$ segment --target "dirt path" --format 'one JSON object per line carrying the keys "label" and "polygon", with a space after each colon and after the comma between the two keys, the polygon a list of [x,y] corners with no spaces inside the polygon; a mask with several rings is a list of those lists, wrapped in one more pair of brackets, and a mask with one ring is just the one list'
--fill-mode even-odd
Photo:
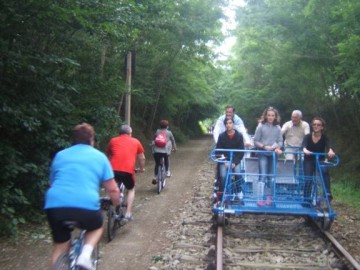
{"label": "dirt path", "polygon": [[[161,194],[157,196],[155,186],[151,184],[154,163],[152,159],[147,160],[146,172],[137,176],[137,185],[134,212],[134,221],[121,228],[112,242],[107,243],[105,234],[101,242],[101,260],[99,266],[99,270],[128,269],[148,269],[152,259],[157,256],[164,247],[171,244],[162,233],[172,227],[173,218],[178,211],[182,211],[183,203],[192,195],[192,183],[197,172],[205,161],[209,159],[209,153],[212,141],[210,136],[204,139],[192,140],[185,144],[179,146],[178,151],[171,156],[171,170],[172,176],[167,183],[166,187]],[[49,257],[51,252],[51,241],[47,226],[43,225],[21,235],[19,243],[0,242],[0,248],[2,255],[0,261],[1,269],[26,269],[30,270],[47,269]],[[209,184],[212,185],[212,179],[209,179]]]}

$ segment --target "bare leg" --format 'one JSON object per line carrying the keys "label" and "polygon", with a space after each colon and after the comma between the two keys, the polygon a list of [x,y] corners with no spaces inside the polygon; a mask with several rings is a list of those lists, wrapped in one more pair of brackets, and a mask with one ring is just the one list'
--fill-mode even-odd
{"label": "bare leg", "polygon": [[100,240],[104,229],[103,226],[98,229],[91,231],[86,232],[85,239],[85,244],[88,244],[94,247],[96,246],[96,245]]}
{"label": "bare leg", "polygon": [[51,268],[49,269],[52,269],[56,261],[59,257],[60,256],[65,253],[68,252],[70,245],[70,241],[66,241],[68,242],[60,243],[54,243],[53,247],[53,251],[51,257]]}
{"label": "bare leg", "polygon": [[127,198],[127,205],[126,214],[131,214],[132,212],[132,207],[135,196],[135,186],[133,189],[129,190],[128,189]]}

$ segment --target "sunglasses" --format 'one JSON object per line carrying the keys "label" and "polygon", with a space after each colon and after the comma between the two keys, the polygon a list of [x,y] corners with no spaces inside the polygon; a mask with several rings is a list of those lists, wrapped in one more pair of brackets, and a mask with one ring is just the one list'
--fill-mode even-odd
{"label": "sunglasses", "polygon": [[312,126],[322,126],[322,124],[317,123],[313,123],[315,124],[312,124]]}

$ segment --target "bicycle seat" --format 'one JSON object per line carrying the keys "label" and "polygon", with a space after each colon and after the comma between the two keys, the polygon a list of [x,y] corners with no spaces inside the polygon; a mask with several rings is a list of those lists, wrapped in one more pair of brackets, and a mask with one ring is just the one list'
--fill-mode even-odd
{"label": "bicycle seat", "polygon": [[66,227],[71,230],[73,230],[80,225],[78,223],[77,221],[63,221],[63,223],[62,223],[64,227]]}

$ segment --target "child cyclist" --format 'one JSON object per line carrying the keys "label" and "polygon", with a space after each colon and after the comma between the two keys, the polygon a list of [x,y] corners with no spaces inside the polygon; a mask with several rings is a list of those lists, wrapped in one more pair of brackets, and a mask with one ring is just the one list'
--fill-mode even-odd
{"label": "child cyclist", "polygon": [[173,134],[169,129],[169,122],[166,120],[160,120],[160,127],[155,133],[153,138],[154,138],[152,146],[153,146],[152,151],[155,162],[154,175],[152,182],[152,184],[156,184],[157,174],[157,169],[160,164],[160,161],[163,156],[165,168],[167,177],[170,177],[171,175],[169,168],[169,157],[172,151],[176,151],[176,143]]}

